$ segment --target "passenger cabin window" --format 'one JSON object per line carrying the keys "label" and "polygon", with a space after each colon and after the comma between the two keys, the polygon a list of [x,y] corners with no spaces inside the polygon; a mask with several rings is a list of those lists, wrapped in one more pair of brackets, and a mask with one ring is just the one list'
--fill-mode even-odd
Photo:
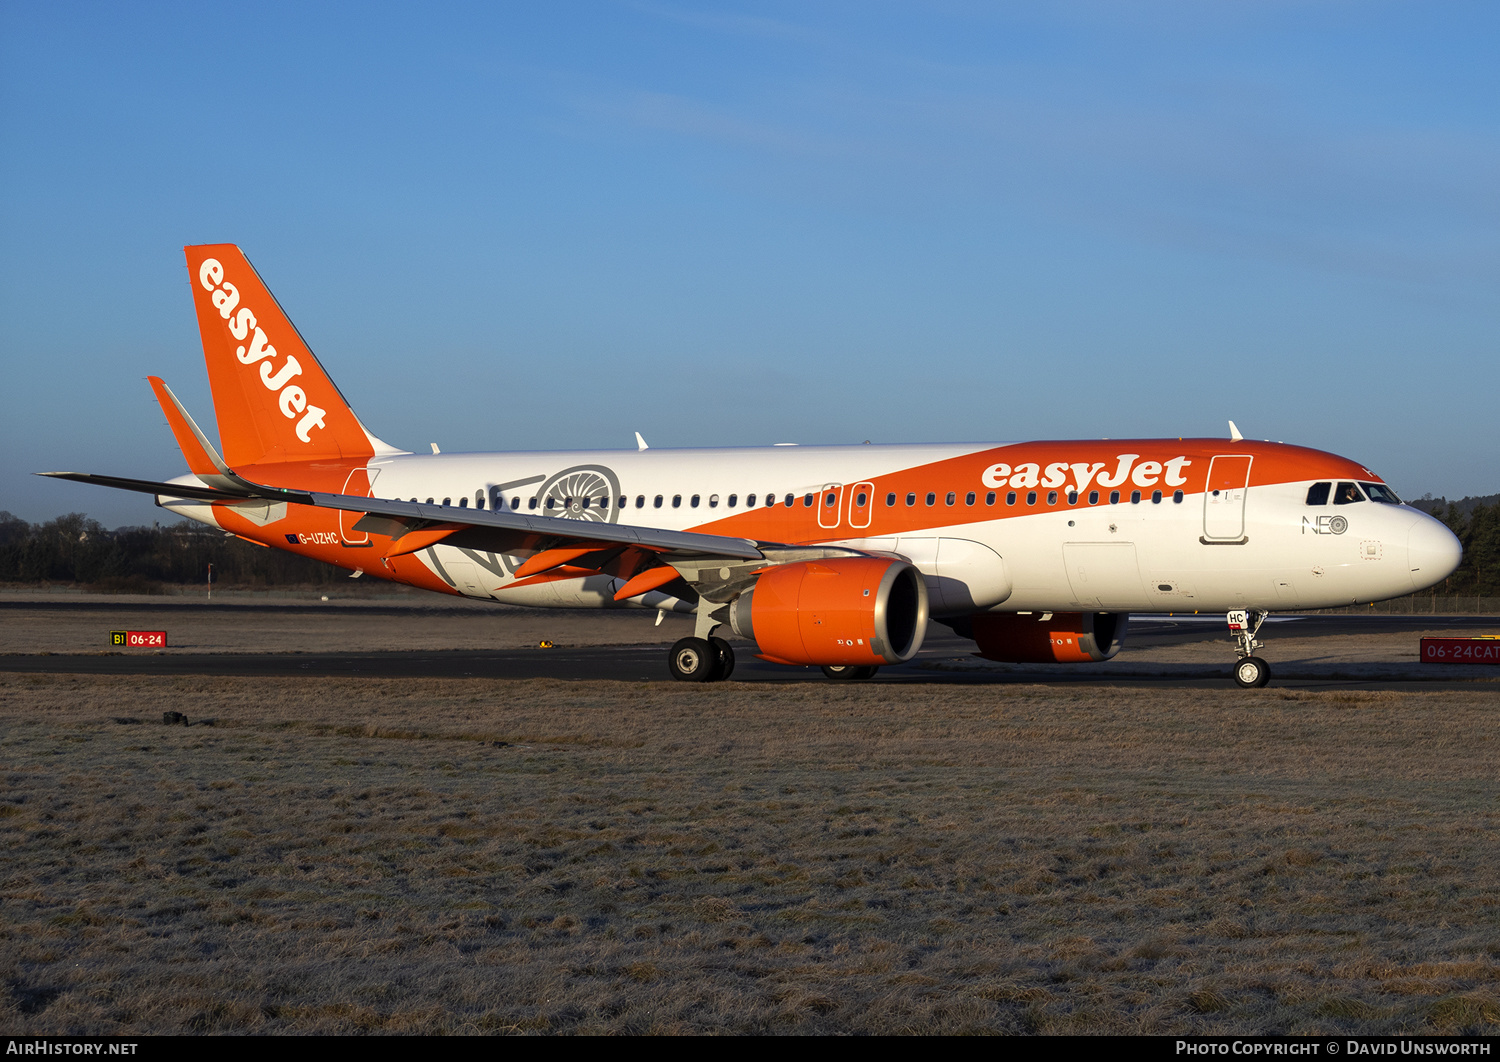
{"label": "passenger cabin window", "polygon": [[927,506],[934,506],[936,499],[936,494],[932,492],[927,492],[925,500]]}
{"label": "passenger cabin window", "polygon": [[[608,510],[611,499],[607,496],[598,500],[598,507],[603,510]],[[587,500],[584,504],[587,505]]]}
{"label": "passenger cabin window", "polygon": [[481,489],[480,491],[476,491],[474,503],[474,507],[477,509],[483,509],[485,505],[485,498],[484,493]]}
{"label": "passenger cabin window", "polygon": [[1098,504],[1100,495],[1097,489],[1089,492],[1088,503],[1092,505]]}
{"label": "passenger cabin window", "polygon": [[426,500],[426,504],[434,504],[434,498],[428,497]]}
{"label": "passenger cabin window", "polygon": [[1017,498],[1017,493],[1013,491],[1007,493],[1006,500],[1006,504],[1012,506],[1016,504]]}
{"label": "passenger cabin window", "polygon": [[788,507],[792,507],[795,502],[795,495],[791,493],[785,494],[784,504]]}
{"label": "passenger cabin window", "polygon": [[830,492],[825,495],[824,503],[825,507],[831,508],[835,506],[837,499],[837,494],[833,492]]}
{"label": "passenger cabin window", "polygon": [[653,507],[658,509],[663,506],[663,495],[658,495],[654,497]]}
{"label": "passenger cabin window", "polygon": [[1174,492],[1173,498],[1174,503],[1183,503],[1185,495],[1183,490],[1179,489]]}
{"label": "passenger cabin window", "polygon": [[1381,484],[1363,482],[1360,484],[1371,501],[1381,503],[1401,505],[1401,501],[1389,487]]}
{"label": "passenger cabin window", "polygon": [[1076,491],[1069,491],[1066,496],[1068,505],[1077,505],[1079,495]]}
{"label": "passenger cabin window", "polygon": [[1151,499],[1153,504],[1160,504],[1163,498],[1163,491],[1157,490],[1153,492]]}
{"label": "passenger cabin window", "polygon": [[1054,491],[1050,491],[1047,496],[1047,503],[1049,506],[1053,506],[1057,504],[1058,492]]}
{"label": "passenger cabin window", "polygon": [[945,504],[951,506],[955,504],[957,499],[956,492],[949,491],[945,497]]}
{"label": "passenger cabin window", "polygon": [[868,498],[867,493],[861,492],[856,495],[856,506],[861,508],[867,505]]}
{"label": "passenger cabin window", "polygon": [[1355,483],[1345,481],[1339,483],[1334,493],[1334,504],[1338,505],[1362,502],[1365,498]]}
{"label": "passenger cabin window", "polygon": [[[746,496],[746,502],[747,508],[752,508],[756,506],[757,495],[753,493]],[[731,496],[731,506],[733,503],[733,496]]]}
{"label": "passenger cabin window", "polygon": [[965,504],[968,506],[973,506],[976,501],[976,494],[973,492],[967,492],[965,499]]}
{"label": "passenger cabin window", "polygon": [[985,503],[988,507],[994,505],[996,500],[996,493],[992,491],[986,494]]}
{"label": "passenger cabin window", "polygon": [[555,499],[548,497],[545,502],[545,507],[548,511],[554,508]]}
{"label": "passenger cabin window", "polygon": [[889,507],[893,507],[896,503],[896,493],[887,493],[885,504]]}
{"label": "passenger cabin window", "polygon": [[1331,482],[1316,482],[1309,487],[1306,499],[1307,506],[1322,506],[1328,503],[1331,487]]}
{"label": "passenger cabin window", "polygon": [[916,493],[908,493],[906,496],[906,505],[909,507],[914,506],[916,502]]}
{"label": "passenger cabin window", "polygon": [[1111,491],[1109,498],[1109,504],[1118,504],[1120,500],[1120,491]]}
{"label": "passenger cabin window", "polygon": [[638,495],[635,502],[635,507],[638,509],[644,508],[646,504],[646,500],[644,495]]}
{"label": "passenger cabin window", "polygon": [[1036,504],[1037,496],[1037,492],[1033,491],[1029,491],[1026,498],[1026,503],[1028,506]]}
{"label": "passenger cabin window", "polygon": [[451,497],[445,497],[442,502],[442,506],[451,506]]}
{"label": "passenger cabin window", "polygon": [[468,508],[468,501],[467,496],[459,499],[459,507],[464,508]]}
{"label": "passenger cabin window", "polygon": [[694,494],[696,495],[691,496],[690,503],[690,507],[695,508],[699,507],[700,501],[700,495]]}
{"label": "passenger cabin window", "polygon": [[806,493],[803,501],[804,507],[811,507],[814,503],[814,495],[811,493]]}
{"label": "passenger cabin window", "polygon": [[681,508],[682,499],[682,495],[674,495],[672,499],[672,508]]}
{"label": "passenger cabin window", "polygon": [[538,506],[538,498],[535,495],[528,500],[528,510],[536,510]]}
{"label": "passenger cabin window", "polygon": [[1143,495],[1137,490],[1131,492],[1131,504],[1139,504]]}

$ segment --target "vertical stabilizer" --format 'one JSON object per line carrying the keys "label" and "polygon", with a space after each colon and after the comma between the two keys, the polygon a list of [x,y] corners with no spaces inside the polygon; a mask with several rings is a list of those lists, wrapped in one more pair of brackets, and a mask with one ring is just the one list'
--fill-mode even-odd
{"label": "vertical stabilizer", "polygon": [[272,462],[323,460],[362,461],[389,448],[368,434],[238,246],[223,244],[185,247],[185,253],[225,461],[233,468]]}

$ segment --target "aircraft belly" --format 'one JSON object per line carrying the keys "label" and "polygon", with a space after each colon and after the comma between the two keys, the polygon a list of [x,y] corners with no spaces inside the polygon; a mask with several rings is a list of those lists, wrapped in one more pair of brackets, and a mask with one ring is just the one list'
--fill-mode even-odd
{"label": "aircraft belly", "polygon": [[1067,542],[1062,546],[1067,575],[1074,600],[1082,606],[1107,610],[1126,610],[1139,607],[1145,596],[1136,546],[1133,542]]}
{"label": "aircraft belly", "polygon": [[929,593],[930,607],[934,615],[958,615],[996,607],[1009,598],[1013,589],[1008,563],[992,546],[978,540],[993,524],[973,524],[944,528],[955,534],[941,537],[922,534],[844,540],[841,544],[857,549],[898,554],[906,558],[922,573]]}

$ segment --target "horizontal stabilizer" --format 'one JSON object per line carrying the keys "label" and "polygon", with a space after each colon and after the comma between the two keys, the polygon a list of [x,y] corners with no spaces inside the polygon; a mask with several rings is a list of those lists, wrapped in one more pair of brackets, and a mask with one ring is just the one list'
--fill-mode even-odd
{"label": "horizontal stabilizer", "polygon": [[[42,472],[37,475],[169,497],[228,502],[233,502],[263,496],[255,493],[236,489],[229,490],[206,486],[198,487],[187,485],[73,472]],[[307,496],[291,491],[277,491],[274,496],[279,501],[299,501]]]}

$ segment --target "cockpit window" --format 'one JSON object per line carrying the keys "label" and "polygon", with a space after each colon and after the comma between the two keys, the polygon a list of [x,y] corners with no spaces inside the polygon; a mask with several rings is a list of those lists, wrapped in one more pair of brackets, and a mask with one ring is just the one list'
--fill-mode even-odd
{"label": "cockpit window", "polygon": [[1382,484],[1361,482],[1361,485],[1371,501],[1389,504],[1402,504],[1400,500],[1388,486]]}
{"label": "cockpit window", "polygon": [[1305,502],[1309,506],[1322,506],[1328,503],[1331,486],[1331,482],[1320,482],[1310,485]]}
{"label": "cockpit window", "polygon": [[1339,505],[1360,502],[1366,500],[1355,483],[1345,481],[1339,483],[1334,494],[1334,504]]}

